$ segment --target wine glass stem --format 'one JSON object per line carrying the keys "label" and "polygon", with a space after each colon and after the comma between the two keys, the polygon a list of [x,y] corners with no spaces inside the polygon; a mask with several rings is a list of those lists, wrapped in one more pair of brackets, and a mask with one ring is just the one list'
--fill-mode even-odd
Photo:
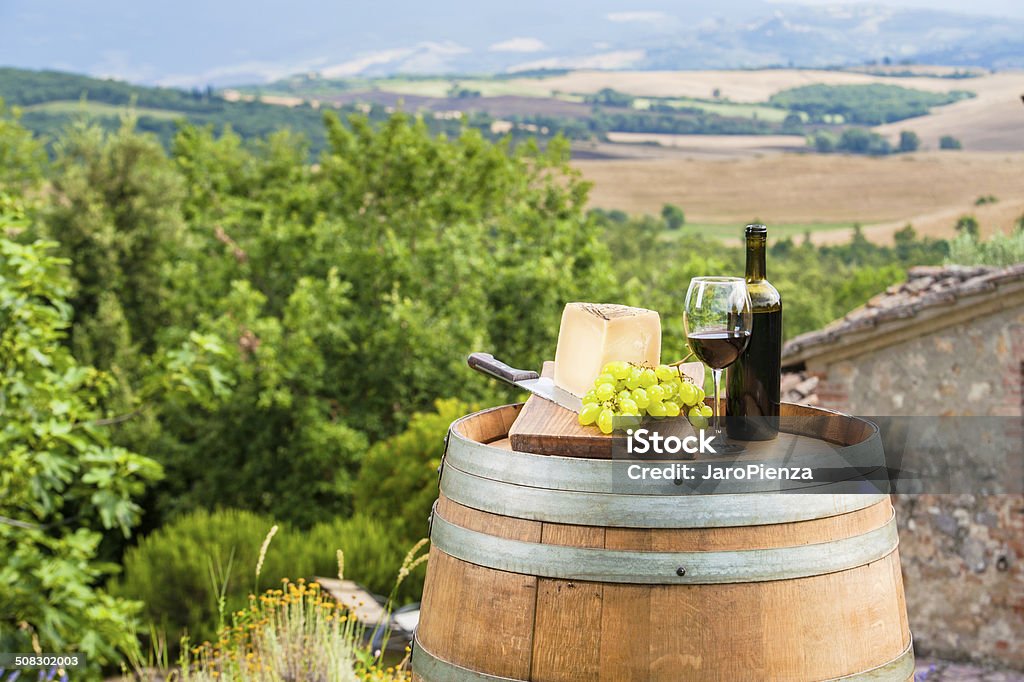
{"label": "wine glass stem", "polygon": [[712,369],[714,388],[713,414],[715,439],[719,441],[722,437],[719,394],[722,369]]}

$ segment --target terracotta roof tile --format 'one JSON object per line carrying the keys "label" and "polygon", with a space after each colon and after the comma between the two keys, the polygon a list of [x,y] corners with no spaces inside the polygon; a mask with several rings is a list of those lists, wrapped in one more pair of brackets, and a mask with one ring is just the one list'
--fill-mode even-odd
{"label": "terracotta roof tile", "polygon": [[889,321],[912,318],[924,309],[956,303],[961,298],[994,292],[1000,284],[1024,280],[1024,263],[1002,268],[989,266],[919,266],[908,269],[907,281],[887,287],[885,292],[872,297],[867,303],[821,329],[800,335],[787,342],[783,349],[783,358],[794,355],[807,348],[833,343],[846,334],[866,330]]}
{"label": "terracotta roof tile", "polygon": [[819,402],[815,391],[819,382],[818,377],[809,375],[805,372],[784,372],[781,377],[781,399],[786,402],[815,405]]}

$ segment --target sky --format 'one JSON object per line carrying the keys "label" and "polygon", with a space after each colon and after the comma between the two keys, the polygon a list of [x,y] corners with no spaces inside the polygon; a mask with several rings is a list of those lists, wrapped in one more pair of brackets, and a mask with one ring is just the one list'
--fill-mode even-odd
{"label": "sky", "polygon": [[[959,0],[872,0],[872,4],[901,8],[913,8],[942,10],[952,12],[964,12],[968,11],[973,14],[981,14],[1019,18],[1024,18],[1024,0],[973,0],[969,3]],[[833,0],[776,0],[788,4],[823,5],[838,4]]]}
{"label": "sky", "polygon": [[[544,52],[593,53],[608,45],[609,56],[593,65],[616,68],[616,40],[625,43],[710,21],[751,19],[771,14],[778,0],[717,0],[713,3],[666,0],[522,0],[512,4],[470,0],[394,0],[390,2],[339,0],[178,0],[174,2],[142,2],[135,0],[0,0],[0,65],[64,70],[143,83],[179,86],[268,81],[302,71],[333,69],[337,76],[353,75],[365,66],[398,61],[421,73],[443,68],[452,58],[471,53],[482,69],[506,65],[512,56],[529,65],[531,58],[543,63]],[[971,12],[1024,19],[1024,0],[972,0]],[[874,4],[963,11],[963,0],[875,0]],[[797,0],[805,4],[827,4],[819,0]]]}

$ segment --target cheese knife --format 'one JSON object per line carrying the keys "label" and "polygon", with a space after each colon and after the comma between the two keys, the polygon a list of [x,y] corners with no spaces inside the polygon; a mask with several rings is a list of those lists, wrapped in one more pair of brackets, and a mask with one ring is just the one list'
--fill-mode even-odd
{"label": "cheese knife", "polygon": [[486,375],[527,391],[575,413],[579,413],[582,408],[581,399],[573,394],[557,386],[551,378],[541,376],[535,371],[514,368],[498,360],[488,353],[474,352],[468,356],[467,362],[470,367]]}

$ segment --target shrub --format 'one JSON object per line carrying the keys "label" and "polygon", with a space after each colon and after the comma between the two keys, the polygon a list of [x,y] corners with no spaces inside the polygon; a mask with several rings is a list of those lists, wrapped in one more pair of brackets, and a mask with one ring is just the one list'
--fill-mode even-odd
{"label": "shrub", "polygon": [[837,144],[837,139],[835,135],[824,131],[819,131],[809,140],[809,144],[813,145],[818,153],[830,153],[835,151]]}
{"label": "shrub", "polygon": [[960,234],[954,239],[950,241],[950,252],[947,262],[952,264],[965,265],[987,265],[1003,267],[1020,263],[1024,263],[1024,230],[1017,230],[1009,234],[995,234],[985,240],[980,240],[968,234]]}
{"label": "shrub", "polygon": [[[138,604],[112,596],[98,586],[117,568],[101,559],[100,544],[104,533],[128,538],[141,513],[138,502],[147,484],[161,475],[160,467],[154,461],[110,444],[102,421],[109,416],[104,407],[114,381],[110,376],[75,361],[65,344],[72,314],[67,298],[72,288],[64,270],[66,262],[53,256],[53,244],[41,242],[25,245],[0,237],[0,595],[0,651],[79,651],[87,656],[94,675],[101,664],[113,664],[139,654],[132,631]],[[0,197],[0,231],[20,225],[20,217],[6,214],[17,202]]]}
{"label": "shrub", "polygon": [[[305,532],[283,523],[267,547],[257,582],[256,570],[262,545],[274,523],[270,517],[239,510],[208,511],[198,510],[173,521],[144,538],[124,555],[124,575],[110,586],[113,593],[144,601],[143,617],[165,633],[172,643],[186,630],[194,642],[212,638],[222,624],[220,615],[245,607],[249,595],[261,589],[276,585],[287,576],[333,576],[338,572],[336,551],[344,550],[346,561],[346,577],[362,584],[372,592],[387,595],[391,590],[409,544],[398,538],[385,522],[358,516],[320,524]],[[399,598],[416,599],[422,588],[422,570],[408,578],[400,587]]]}
{"label": "shrub", "polygon": [[380,519],[387,519],[408,543],[426,535],[428,519],[432,504],[437,495],[437,471],[444,448],[444,438],[451,422],[472,411],[474,407],[452,398],[435,402],[435,412],[414,414],[406,431],[375,444],[366,454],[355,490],[357,512]]}
{"label": "shrub", "polygon": [[676,230],[682,227],[685,223],[685,216],[684,212],[679,206],[672,204],[664,204],[662,208],[661,215],[668,229],[672,230]]}
{"label": "shrub", "polygon": [[184,649],[180,659],[179,678],[184,682],[275,682],[281,680],[321,680],[325,682],[407,682],[410,678],[405,660],[397,669],[391,667],[384,669],[381,661],[371,655],[363,641],[363,630],[349,612],[342,609],[314,583],[308,584],[301,580],[297,583],[287,582],[280,588],[251,599],[248,608],[235,612],[232,626],[222,630],[215,644],[205,643],[193,649]]}
{"label": "shrub", "polygon": [[[186,628],[194,639],[212,638],[219,624],[218,591],[225,585],[225,608],[235,610],[244,607],[247,595],[257,587],[255,569],[263,541],[274,524],[271,518],[246,511],[230,510],[211,513],[201,509],[177,519],[144,538],[124,555],[124,575],[111,585],[112,592],[144,601],[143,617],[166,632],[172,643]],[[283,549],[284,539],[295,533],[289,526],[282,526],[268,548],[261,573],[260,587],[270,586],[289,574],[303,576],[311,575],[312,567],[301,558],[288,556]],[[333,555],[334,548],[324,550]]]}
{"label": "shrub", "polygon": [[920,142],[919,136],[914,131],[901,131],[899,143],[899,151],[904,153],[913,152],[919,148]]}
{"label": "shrub", "polygon": [[957,150],[962,149],[962,143],[956,138],[949,135],[945,135],[940,138],[939,145],[940,149],[947,150]]}
{"label": "shrub", "polygon": [[888,141],[879,134],[863,128],[849,128],[843,131],[836,150],[854,153],[874,155],[886,155],[892,152],[892,148]]}
{"label": "shrub", "polygon": [[955,230],[958,234],[964,234],[976,239],[979,235],[979,224],[976,218],[970,215],[963,215],[956,221]]}
{"label": "shrub", "polygon": [[[396,533],[393,520],[372,518],[357,513],[354,517],[322,523],[284,543],[290,556],[300,559],[296,565],[311,565],[312,576],[334,576],[337,572],[336,548],[344,551],[345,578],[355,580],[376,595],[388,596],[394,587],[398,573],[412,542]],[[420,569],[403,580],[394,599],[396,605],[418,600],[422,591],[424,572]],[[420,537],[427,536],[427,524],[424,516]],[[436,497],[436,483],[432,494]]]}

